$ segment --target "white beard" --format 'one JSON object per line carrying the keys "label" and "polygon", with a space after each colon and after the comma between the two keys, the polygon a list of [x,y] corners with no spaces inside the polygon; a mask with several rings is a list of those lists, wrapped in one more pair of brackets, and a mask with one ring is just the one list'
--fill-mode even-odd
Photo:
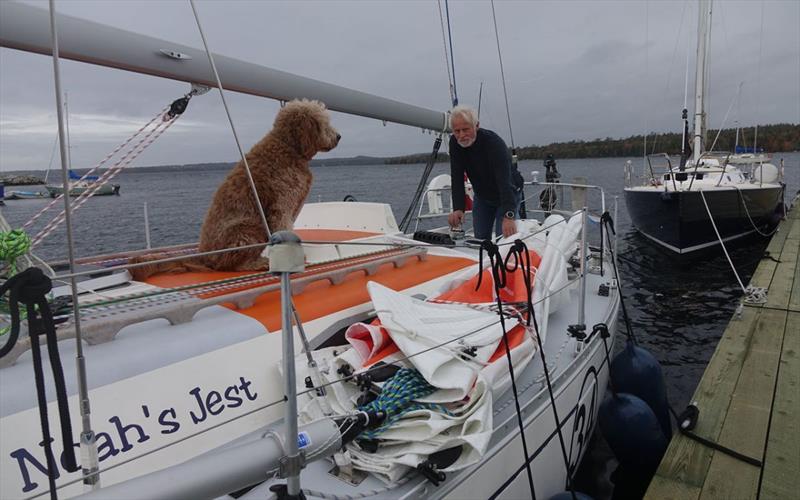
{"label": "white beard", "polygon": [[464,148],[470,147],[473,143],[474,144],[476,138],[472,138],[463,142],[458,140],[457,141],[460,146]]}

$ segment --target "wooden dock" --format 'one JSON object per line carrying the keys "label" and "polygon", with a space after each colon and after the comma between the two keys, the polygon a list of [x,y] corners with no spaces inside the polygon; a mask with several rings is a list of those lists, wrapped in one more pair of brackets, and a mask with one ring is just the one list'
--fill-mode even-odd
{"label": "wooden dock", "polygon": [[794,499],[800,496],[800,264],[800,208],[794,207],[773,237],[767,249],[770,255],[779,261],[764,258],[753,275],[750,285],[768,288],[767,303],[759,306],[744,306],[740,315],[735,314],[724,333],[694,394],[700,413],[694,433],[762,462],[762,467],[757,467],[705,446],[676,432],[645,497],[649,499],[686,499],[709,498],[742,499],[752,498],[775,499]]}

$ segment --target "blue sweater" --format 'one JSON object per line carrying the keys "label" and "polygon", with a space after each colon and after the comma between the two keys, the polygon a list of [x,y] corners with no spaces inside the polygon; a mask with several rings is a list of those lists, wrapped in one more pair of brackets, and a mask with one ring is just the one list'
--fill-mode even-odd
{"label": "blue sweater", "polygon": [[449,144],[453,206],[454,210],[464,210],[465,206],[464,198],[465,192],[463,180],[465,171],[471,183],[476,195],[486,202],[497,207],[502,207],[504,212],[516,210],[511,172],[512,168],[511,155],[504,141],[495,133],[490,130],[478,128],[475,142],[470,146],[466,148],[460,146],[454,136],[451,136]]}

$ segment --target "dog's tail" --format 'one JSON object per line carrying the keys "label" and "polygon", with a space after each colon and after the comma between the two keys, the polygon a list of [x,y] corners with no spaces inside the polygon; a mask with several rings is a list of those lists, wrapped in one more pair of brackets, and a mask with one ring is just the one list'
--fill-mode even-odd
{"label": "dog's tail", "polygon": [[167,273],[204,272],[214,271],[213,269],[200,263],[198,258],[189,258],[173,261],[147,263],[175,256],[167,253],[155,253],[134,257],[128,260],[128,264],[145,264],[145,265],[134,267],[129,270],[133,280],[142,281],[156,274]]}

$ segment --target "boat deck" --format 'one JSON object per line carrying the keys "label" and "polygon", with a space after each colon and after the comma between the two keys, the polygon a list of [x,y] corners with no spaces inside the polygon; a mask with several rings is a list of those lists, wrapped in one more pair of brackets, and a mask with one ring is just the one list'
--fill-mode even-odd
{"label": "boat deck", "polygon": [[767,303],[755,306],[746,305],[729,323],[694,395],[700,414],[694,433],[762,462],[760,467],[749,464],[676,433],[650,485],[646,498],[656,499],[735,498],[795,498],[800,488],[800,393],[798,386],[800,373],[800,211],[796,206],[783,222],[767,248],[770,258],[763,259],[751,279],[750,285],[768,288]]}

